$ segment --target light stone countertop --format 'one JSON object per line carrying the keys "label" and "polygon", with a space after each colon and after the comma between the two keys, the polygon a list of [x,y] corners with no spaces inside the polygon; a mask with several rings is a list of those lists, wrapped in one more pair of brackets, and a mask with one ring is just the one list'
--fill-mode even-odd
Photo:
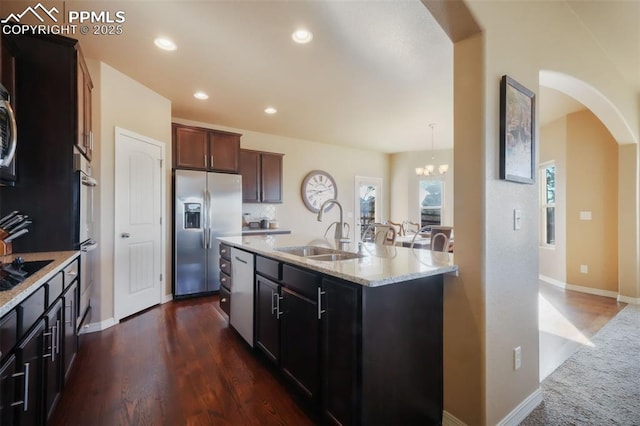
{"label": "light stone countertop", "polygon": [[4,263],[10,263],[18,256],[22,257],[25,261],[46,260],[54,260],[52,262],[41,269],[11,290],[4,291],[0,291],[0,318],[33,293],[71,261],[80,255],[80,251],[61,251],[59,252],[50,252],[15,254],[0,257],[0,262]]}
{"label": "light stone countertop", "polygon": [[[418,278],[448,273],[456,273],[459,267],[453,263],[453,254],[420,249],[414,249],[392,246],[379,246],[369,243],[364,244],[362,251],[363,257],[354,259],[335,261],[319,261],[275,250],[279,248],[301,246],[335,247],[334,240],[297,235],[262,235],[264,236],[221,237],[217,239],[238,248],[290,264],[299,266],[365,286],[373,287],[402,282]],[[357,251],[352,242],[350,251]]]}

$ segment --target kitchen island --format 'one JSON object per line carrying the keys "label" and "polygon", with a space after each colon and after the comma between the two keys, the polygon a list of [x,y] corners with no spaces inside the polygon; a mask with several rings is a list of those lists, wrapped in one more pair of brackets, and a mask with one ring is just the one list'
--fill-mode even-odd
{"label": "kitchen island", "polygon": [[[320,254],[335,247],[332,241],[297,235],[268,235],[264,236],[219,238],[222,247],[230,251],[229,261],[234,265],[234,251],[240,250],[254,256],[253,281],[249,287],[254,289],[253,319],[255,333],[251,345],[274,366],[326,421],[341,425],[441,424],[443,405],[443,365],[442,352],[443,274],[457,272],[452,255],[425,250],[365,244],[355,250],[357,254],[333,256],[333,258],[354,257],[349,259],[333,260],[331,255]],[[230,317],[240,314],[231,309]]]}

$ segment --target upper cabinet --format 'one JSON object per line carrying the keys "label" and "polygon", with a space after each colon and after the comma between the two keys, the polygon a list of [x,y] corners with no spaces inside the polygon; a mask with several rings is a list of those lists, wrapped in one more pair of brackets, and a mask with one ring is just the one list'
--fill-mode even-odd
{"label": "upper cabinet", "polygon": [[282,183],[283,163],[283,154],[241,149],[240,152],[240,173],[242,176],[243,198],[243,202],[248,203],[283,203],[283,187]]}
{"label": "upper cabinet", "polygon": [[180,125],[173,123],[173,167],[180,169],[191,169],[231,173],[238,173],[239,166],[240,134],[196,127]]}
{"label": "upper cabinet", "polygon": [[77,136],[75,144],[79,151],[91,162],[93,148],[92,115],[92,110],[91,106],[93,85],[83,56],[78,45],[77,47],[78,52],[77,57],[77,109],[78,115],[77,120]]}

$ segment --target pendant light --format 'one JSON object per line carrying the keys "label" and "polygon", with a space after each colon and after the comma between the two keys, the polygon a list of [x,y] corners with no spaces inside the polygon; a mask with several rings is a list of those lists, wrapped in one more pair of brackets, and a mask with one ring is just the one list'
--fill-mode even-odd
{"label": "pendant light", "polygon": [[[415,168],[416,175],[421,176],[429,176],[434,175],[436,171],[434,149],[434,131],[435,123],[430,123],[429,126],[431,129],[431,163],[426,165],[422,167]],[[448,171],[448,164],[440,164],[437,170],[438,174],[443,175]]]}

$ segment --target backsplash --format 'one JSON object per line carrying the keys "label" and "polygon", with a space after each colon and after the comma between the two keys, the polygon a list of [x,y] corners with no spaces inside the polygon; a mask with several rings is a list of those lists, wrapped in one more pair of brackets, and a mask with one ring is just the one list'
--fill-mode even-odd
{"label": "backsplash", "polygon": [[243,214],[250,213],[250,220],[259,220],[265,218],[271,220],[277,220],[277,210],[276,205],[270,204],[242,204],[242,210]]}

